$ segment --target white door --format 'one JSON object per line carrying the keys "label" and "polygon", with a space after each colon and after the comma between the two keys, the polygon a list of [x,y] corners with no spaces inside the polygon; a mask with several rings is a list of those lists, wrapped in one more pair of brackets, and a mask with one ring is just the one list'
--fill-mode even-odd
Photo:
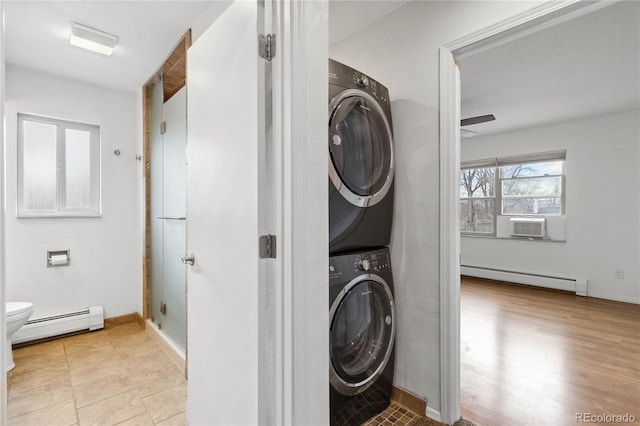
{"label": "white door", "polygon": [[187,350],[189,375],[187,413],[189,425],[261,425],[259,410],[259,320],[258,225],[259,139],[259,65],[257,28],[258,4],[252,1],[235,1],[188,50],[188,133],[187,250],[194,254],[194,264],[188,267],[188,325]]}
{"label": "white door", "polygon": [[188,298],[188,322],[187,351],[189,375],[187,417],[191,425],[263,424],[264,415],[260,411],[266,395],[258,389],[264,385],[260,375],[266,373],[259,367],[264,351],[259,343],[264,327],[259,315],[264,305],[259,292],[266,278],[259,274],[258,245],[259,218],[266,212],[260,210],[259,183],[266,167],[260,165],[260,143],[264,143],[264,93],[260,96],[261,81],[265,79],[263,59],[258,55],[258,19],[264,20],[263,11],[256,1],[236,1],[230,5],[188,51],[187,92],[188,127],[187,150],[187,251],[193,253],[193,265],[187,266]]}

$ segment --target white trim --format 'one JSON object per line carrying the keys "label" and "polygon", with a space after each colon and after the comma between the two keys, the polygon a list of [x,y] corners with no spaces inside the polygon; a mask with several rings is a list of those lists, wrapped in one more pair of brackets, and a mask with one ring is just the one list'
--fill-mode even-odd
{"label": "white trim", "polygon": [[282,257],[277,279],[280,284],[276,296],[276,344],[279,358],[276,362],[277,385],[276,396],[276,424],[291,425],[293,416],[293,306],[292,290],[293,286],[292,263],[292,246],[293,242],[292,231],[291,148],[291,135],[293,127],[290,102],[293,83],[291,76],[291,51],[288,47],[288,40],[290,39],[292,7],[287,7],[281,2],[276,2],[277,16],[275,25],[277,50],[274,62],[274,133],[274,139],[281,142],[276,160],[289,167],[282,167],[281,187],[277,189],[281,192],[280,216],[276,225],[280,236]]}
{"label": "white trim", "polygon": [[440,80],[439,84],[440,138],[440,329],[440,371],[441,401],[440,412],[443,422],[451,424],[460,418],[460,334],[459,289],[460,250],[459,223],[455,220],[458,216],[459,202],[458,186],[460,158],[460,137],[458,124],[460,116],[460,95],[456,89],[459,84],[459,75],[454,59],[489,48],[509,37],[522,34],[522,31],[534,31],[556,20],[565,20],[571,14],[580,14],[607,5],[605,0],[591,2],[576,0],[550,1],[532,9],[446,44],[440,48]]}
{"label": "white trim", "polygon": [[[84,217],[101,217],[101,155],[100,126],[30,114],[18,113],[17,118],[18,127],[17,176],[17,217],[22,218]],[[53,210],[26,209],[24,196],[25,192],[25,149],[24,130],[25,122],[45,124],[55,127],[56,169],[55,204]],[[66,130],[74,130],[89,133],[89,169],[90,173],[89,206],[75,208],[67,206],[67,190],[65,176],[67,169],[67,157],[66,153],[67,139]]]}
{"label": "white trim", "polygon": [[[263,372],[258,379],[258,416],[260,424],[275,424],[282,411],[277,390],[281,388],[281,353],[278,343],[279,330],[283,327],[278,322],[277,311],[283,307],[278,297],[282,283],[278,279],[278,273],[282,267],[282,259],[260,259],[258,263],[259,288],[258,293],[258,318],[260,326],[258,336],[259,356],[259,371]],[[278,235],[278,207],[281,203],[279,190],[281,174],[278,158],[280,145],[274,137],[274,122],[276,115],[274,108],[274,83],[278,76],[273,72],[274,64],[278,59],[270,60],[258,59],[258,212],[258,235]],[[258,0],[258,20],[257,30],[258,34],[273,34],[273,0]]]}
{"label": "white trim", "polygon": [[460,253],[459,210],[457,206],[459,202],[460,136],[459,126],[460,116],[459,72],[455,64],[452,52],[443,46],[440,50],[440,220],[440,382],[441,401],[440,414],[443,422],[451,424],[460,419],[460,323],[459,296],[460,288],[459,275]]}
{"label": "white trim", "polygon": [[290,125],[284,102],[288,88],[284,77],[285,69],[284,64],[289,53],[282,48],[282,38],[286,32],[285,22],[288,11],[280,1],[270,0],[266,3],[267,7],[266,14],[268,28],[265,33],[276,33],[276,55],[271,62],[271,103],[272,119],[271,124],[272,180],[270,189],[272,193],[271,219],[270,224],[273,233],[280,238],[277,257],[273,262],[272,278],[273,282],[272,290],[273,306],[272,318],[273,324],[272,336],[273,358],[272,409],[271,424],[285,424],[286,411],[291,404],[290,396],[286,382],[291,375],[291,363],[287,361],[289,354],[286,345],[288,338],[286,323],[286,311],[292,303],[286,297],[289,277],[287,271],[291,261],[290,255],[287,224],[284,216],[290,214],[288,195],[284,190],[287,171],[283,165],[290,164],[284,159],[287,142],[285,130]]}
{"label": "white trim", "polygon": [[552,0],[529,10],[444,45],[449,50],[455,53],[455,58],[457,59],[489,49],[529,33],[541,30],[548,26],[596,9],[611,4],[611,1],[599,0],[588,2],[581,0]]}
{"label": "white trim", "polygon": [[588,296],[592,298],[597,298],[619,302],[635,304],[640,305],[640,297],[627,296],[605,292],[589,290]]}
{"label": "white trim", "polygon": [[5,254],[6,249],[5,242],[5,212],[6,206],[4,202],[4,146],[6,146],[4,125],[5,107],[5,25],[3,0],[0,0],[0,139],[3,149],[0,149],[0,204],[2,207],[0,209],[0,302],[0,335],[0,365],[3,372],[0,379],[0,425],[5,425],[7,422],[6,409],[7,395],[7,375],[3,373],[6,365],[6,311],[6,289],[5,285],[6,279]]}
{"label": "white trim", "polygon": [[328,2],[277,1],[282,10],[277,37],[276,59],[281,54],[282,114],[283,174],[282,203],[283,296],[283,420],[282,424],[329,424],[329,375],[328,316],[329,311],[328,282],[328,193],[327,174],[328,152],[326,146],[326,113],[328,102]]}
{"label": "white trim", "polygon": [[431,407],[427,407],[427,409],[426,416],[431,419],[441,422],[441,415],[440,411],[436,410]]}

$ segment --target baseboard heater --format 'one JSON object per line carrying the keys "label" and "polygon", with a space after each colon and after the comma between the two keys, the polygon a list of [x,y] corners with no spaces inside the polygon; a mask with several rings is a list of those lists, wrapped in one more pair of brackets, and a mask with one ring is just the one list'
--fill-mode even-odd
{"label": "baseboard heater", "polygon": [[569,278],[511,271],[482,267],[461,265],[461,275],[492,280],[510,282],[553,289],[575,292],[576,295],[583,296],[587,296],[587,280],[584,278]]}
{"label": "baseboard heater", "polygon": [[104,328],[104,315],[103,306],[93,306],[82,310],[30,320],[13,335],[12,343],[16,344],[46,339],[71,333],[83,331],[91,331]]}

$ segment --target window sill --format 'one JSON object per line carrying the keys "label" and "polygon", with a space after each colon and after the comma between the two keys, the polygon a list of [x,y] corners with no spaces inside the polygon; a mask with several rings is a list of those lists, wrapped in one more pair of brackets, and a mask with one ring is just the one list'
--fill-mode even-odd
{"label": "window sill", "polygon": [[99,213],[61,213],[57,214],[51,213],[18,213],[17,216],[18,219],[40,219],[63,218],[101,218],[103,214]]}
{"label": "window sill", "polygon": [[461,233],[460,235],[461,237],[478,238],[483,238],[494,239],[498,238],[494,235],[492,234],[467,234]]}
{"label": "window sill", "polygon": [[517,237],[499,237],[492,235],[471,235],[461,234],[461,237],[476,238],[481,238],[499,240],[517,241],[536,242],[564,243],[567,241],[563,239],[537,238]]}

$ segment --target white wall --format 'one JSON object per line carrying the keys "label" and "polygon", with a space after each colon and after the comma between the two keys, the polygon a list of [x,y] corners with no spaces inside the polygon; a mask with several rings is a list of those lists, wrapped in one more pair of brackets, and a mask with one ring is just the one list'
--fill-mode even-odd
{"label": "white wall", "polygon": [[396,362],[395,385],[427,399],[430,408],[439,411],[440,407],[439,310],[439,230],[438,51],[440,46],[536,6],[542,2],[468,1],[411,1],[378,21],[330,47],[330,57],[360,70],[387,86],[390,91],[397,158],[395,216],[391,247],[398,320],[396,347]]}
{"label": "white wall", "polygon": [[[639,151],[640,129],[638,125],[640,114],[637,110],[541,127],[494,135],[481,136],[463,140],[461,147],[462,161],[566,149],[566,242],[559,243],[535,241],[463,237],[461,243],[461,264],[486,267],[564,277],[580,277],[588,279],[588,296],[636,303],[640,303],[640,243],[638,236],[640,229],[640,172]],[[624,269],[624,279],[615,279],[616,269]]]}
{"label": "white wall", "polygon": [[191,27],[192,37],[192,44],[194,44],[200,37],[222,14],[234,2],[231,0],[217,0],[212,2],[210,6],[197,18]]}
{"label": "white wall", "polygon": [[[142,177],[142,163],[135,159],[135,154],[140,154],[140,102],[135,93],[122,92],[23,68],[7,66],[6,115],[7,130],[6,149],[6,246],[7,300],[21,300],[33,302],[36,309],[33,318],[66,312],[93,305],[104,305],[106,318],[141,311],[142,266],[140,181]],[[20,219],[16,217],[17,112],[35,114],[99,125],[101,134],[102,218],[40,218]],[[46,251],[71,249],[71,265],[67,267],[46,268]],[[114,156],[114,149],[120,149],[122,155]]]}

